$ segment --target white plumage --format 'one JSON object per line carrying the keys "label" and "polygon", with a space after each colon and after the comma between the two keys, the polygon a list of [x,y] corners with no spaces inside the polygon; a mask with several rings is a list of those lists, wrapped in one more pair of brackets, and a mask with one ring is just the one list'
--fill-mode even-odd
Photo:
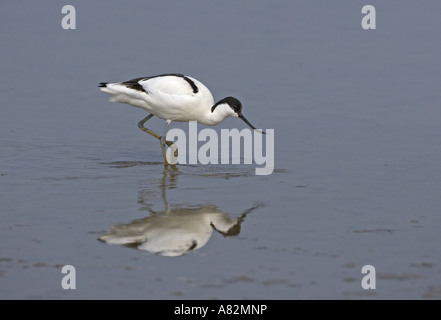
{"label": "white plumage", "polygon": [[[233,97],[227,97],[215,103],[212,95],[209,89],[197,79],[180,74],[163,74],[157,76],[138,78],[122,82],[112,83],[100,83],[100,90],[112,95],[109,101],[128,104],[144,109],[151,114],[139,122],[138,126],[144,131],[152,135],[160,140],[163,152],[165,164],[167,165],[167,160],[165,154],[165,143],[169,144],[165,139],[169,124],[173,121],[196,121],[202,124],[209,125],[215,125],[219,123],[229,116],[241,118],[244,122],[254,130],[256,130],[254,126],[242,115],[242,105],[240,101]],[[144,123],[154,115],[166,120],[166,124],[163,136],[160,136],[152,131],[144,127]]]}

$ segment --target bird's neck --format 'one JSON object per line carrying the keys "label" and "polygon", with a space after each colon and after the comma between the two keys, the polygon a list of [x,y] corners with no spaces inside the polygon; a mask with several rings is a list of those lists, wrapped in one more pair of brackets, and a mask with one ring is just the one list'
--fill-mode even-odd
{"label": "bird's neck", "polygon": [[230,116],[232,112],[230,107],[226,105],[218,105],[212,113],[211,108],[208,112],[207,118],[210,123],[210,125],[215,125],[221,122],[226,118]]}
{"label": "bird's neck", "polygon": [[223,121],[226,118],[224,117],[223,117],[219,114],[215,112],[211,113],[211,110],[210,113],[207,117],[207,124],[210,125],[216,125]]}

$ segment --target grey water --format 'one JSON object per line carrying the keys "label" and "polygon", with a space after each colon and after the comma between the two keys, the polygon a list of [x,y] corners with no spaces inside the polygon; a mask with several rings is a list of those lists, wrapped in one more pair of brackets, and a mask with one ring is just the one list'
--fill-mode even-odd
{"label": "grey water", "polygon": [[[1,2],[0,7],[0,299],[441,299],[441,164],[441,89],[440,1],[371,1],[376,11],[376,29],[363,30],[361,9],[367,1],[224,1],[217,3],[198,1],[74,1],[76,29],[63,29],[61,8],[66,4],[43,1]],[[165,73],[183,73],[199,79],[211,90],[216,100],[232,95],[242,100],[244,116],[258,128],[274,129],[274,171],[269,175],[255,175],[256,164],[188,164],[164,169],[159,141],[139,130],[136,123],[147,115],[143,110],[112,102],[97,88],[98,82],[112,82]],[[75,267],[75,289],[64,289],[62,267],[68,265]],[[241,120],[229,118],[212,129],[247,127]],[[155,117],[148,121],[154,131],[161,132],[165,121]],[[364,278],[375,282],[375,288],[362,288]],[[361,273],[366,264],[374,267],[375,273]],[[186,123],[172,123],[171,127],[187,129]]]}

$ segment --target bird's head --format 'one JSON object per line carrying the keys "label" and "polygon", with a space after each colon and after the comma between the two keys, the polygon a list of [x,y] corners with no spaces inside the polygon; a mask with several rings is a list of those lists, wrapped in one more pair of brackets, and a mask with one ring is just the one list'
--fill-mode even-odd
{"label": "bird's head", "polygon": [[241,102],[237,99],[233,97],[227,97],[214,104],[211,110],[212,113],[216,111],[219,114],[223,114],[221,115],[225,118],[230,116],[235,117],[237,117],[243,120],[248,126],[254,130],[261,132],[263,134],[265,134],[265,132],[257,129],[243,116],[242,111],[242,106]]}

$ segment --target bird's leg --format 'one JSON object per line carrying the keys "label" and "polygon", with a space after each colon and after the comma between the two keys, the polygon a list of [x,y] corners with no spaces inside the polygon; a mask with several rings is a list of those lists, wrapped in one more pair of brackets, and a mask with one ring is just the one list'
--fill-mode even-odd
{"label": "bird's leg", "polygon": [[[167,142],[166,137],[168,130],[168,128],[171,122],[170,120],[166,120],[166,124],[165,126],[163,135],[160,138],[160,142],[162,150],[165,166],[167,167],[168,164],[172,164],[172,165],[176,164],[177,157],[178,155],[178,151],[177,147],[172,141],[168,141]],[[171,163],[169,163],[167,159],[165,146],[166,144],[171,148],[171,152],[170,155],[171,159]]]}
{"label": "bird's leg", "polygon": [[164,131],[164,135],[162,137],[156,133],[149,129],[144,126],[145,122],[146,122],[151,118],[153,117],[153,114],[149,114],[149,115],[140,121],[139,120],[138,126],[141,130],[151,135],[159,140],[160,140],[165,166],[169,164],[166,157],[165,144],[167,144],[170,148],[171,146],[171,154],[172,160],[174,160],[172,164],[176,163],[176,161],[178,154],[178,150],[176,146],[173,142],[174,141],[166,141],[166,136],[168,129],[168,127],[171,122],[172,121],[166,121],[166,126]]}
{"label": "bird's leg", "polygon": [[162,138],[158,134],[152,131],[151,130],[144,127],[145,122],[149,120],[149,119],[153,117],[153,114],[149,114],[149,115],[140,121],[139,120],[138,126],[141,130],[151,135],[160,140]]}

